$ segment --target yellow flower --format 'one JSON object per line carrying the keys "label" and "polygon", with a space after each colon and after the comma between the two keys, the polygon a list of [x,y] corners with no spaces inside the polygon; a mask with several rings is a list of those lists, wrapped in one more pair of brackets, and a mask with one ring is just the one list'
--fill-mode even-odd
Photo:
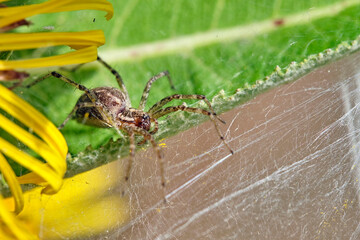
{"label": "yellow flower", "polygon": [[[23,209],[32,209],[27,206],[38,202],[43,198],[42,193],[53,194],[59,191],[63,184],[63,177],[66,171],[66,163],[67,145],[62,135],[52,123],[30,105],[6,88],[0,85],[0,108],[21,123],[24,128],[10,120],[8,116],[0,113],[0,127],[15,138],[20,141],[37,155],[31,154],[27,151],[21,150],[10,142],[0,137],[0,170],[12,194],[12,198],[4,199],[0,194],[0,239],[38,239],[38,230],[33,225],[40,222],[31,221],[31,215],[21,222],[18,213],[24,214],[28,213]],[[106,18],[110,19],[113,14],[112,4],[105,0],[50,0],[43,3],[16,7],[6,7],[0,8],[0,51],[10,51],[62,45],[68,46],[75,50],[63,54],[47,57],[34,59],[0,60],[0,80],[27,77],[26,73],[18,72],[18,69],[24,69],[41,67],[58,66],[83,63],[96,60],[97,56],[97,48],[105,43],[105,39],[102,30],[75,32],[27,33],[4,33],[4,31],[29,23],[24,19],[37,14],[88,9],[103,10],[107,12]],[[20,184],[27,183],[37,184],[44,187],[40,189],[36,189],[26,194],[39,201],[25,201]],[[21,177],[17,177],[4,156],[28,169],[30,173]],[[65,196],[71,193],[65,191]],[[71,190],[79,190],[75,187]]]}
{"label": "yellow flower", "polygon": [[[18,213],[24,208],[24,202],[21,188],[20,187],[21,179],[17,178],[11,168],[7,161],[2,154],[7,156],[28,169],[32,171],[36,180],[32,183],[45,182],[45,187],[42,191],[46,193],[54,193],[58,191],[62,184],[62,178],[66,170],[66,162],[67,146],[65,141],[61,134],[54,125],[30,105],[18,97],[0,84],[0,107],[15,118],[34,131],[39,137],[31,134],[5,117],[4,115],[0,115],[0,127],[2,128],[40,155],[47,163],[46,165],[39,159],[33,157],[2,138],[0,138],[0,169],[9,186],[15,202],[14,213]],[[20,227],[22,224],[16,221],[13,215],[4,208],[0,201],[0,217],[4,224],[6,224],[15,236],[20,239],[32,239],[35,237]]]}
{"label": "yellow flower", "polygon": [[[23,69],[28,68],[54,66],[60,66],[70,64],[76,64],[88,62],[96,60],[97,54],[96,55],[97,47],[102,45],[106,42],[101,30],[96,31],[61,33],[49,32],[51,33],[0,33],[0,51],[9,50],[29,49],[43,47],[62,45],[67,45],[73,47],[77,51],[50,57],[38,59],[19,60],[11,61],[0,61],[0,70],[19,68]],[[0,8],[0,29],[30,16],[42,13],[46,13],[86,9],[94,9],[107,11],[106,19],[110,19],[113,14],[112,4],[105,0],[64,0],[60,1],[56,0],[51,0],[43,3],[16,7]]]}
{"label": "yellow flower", "polygon": [[[70,178],[65,178],[61,189],[57,194],[51,195],[41,195],[41,188],[35,188],[24,193],[25,206],[23,210],[17,217],[23,223],[39,234],[42,239],[60,239],[75,239],[86,239],[92,236],[96,236],[107,231],[115,230],[120,226],[129,220],[130,216],[128,199],[121,197],[120,191],[123,187],[123,182],[118,180],[124,178],[124,176],[119,176],[119,170],[122,166],[121,161],[115,161],[99,167],[76,175]],[[8,208],[14,207],[13,201],[10,199],[5,199]]]}

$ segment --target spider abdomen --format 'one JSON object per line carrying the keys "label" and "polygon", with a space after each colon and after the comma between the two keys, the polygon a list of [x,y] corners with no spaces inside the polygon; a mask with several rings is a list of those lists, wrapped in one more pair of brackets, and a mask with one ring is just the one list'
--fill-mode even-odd
{"label": "spider abdomen", "polygon": [[96,97],[96,102],[97,106],[95,106],[86,93],[81,96],[78,100],[76,104],[78,108],[75,113],[74,118],[79,122],[83,124],[88,125],[99,127],[105,127],[103,128],[113,127],[109,121],[106,117],[104,119],[104,112],[102,115],[99,110],[99,107],[102,107],[109,117],[114,118],[120,114],[125,111],[130,104],[126,102],[126,97],[124,93],[118,89],[110,87],[98,87],[90,90]]}

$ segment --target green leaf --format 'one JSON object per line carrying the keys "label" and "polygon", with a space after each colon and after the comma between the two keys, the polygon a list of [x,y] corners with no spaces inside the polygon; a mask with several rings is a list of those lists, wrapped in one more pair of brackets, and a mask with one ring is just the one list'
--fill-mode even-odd
{"label": "green leaf", "polygon": [[[187,94],[204,94],[210,99],[217,96],[214,102],[217,112],[222,112],[253,97],[267,88],[295,79],[320,65],[357,49],[357,40],[360,30],[360,1],[350,0],[339,1],[333,0],[301,1],[262,0],[248,1],[232,0],[204,1],[182,0],[173,1],[157,0],[130,0],[126,1],[112,1],[115,11],[114,18],[107,22],[102,12],[89,11],[49,14],[45,16],[37,16],[30,19],[34,24],[24,31],[46,31],[53,28],[53,31],[71,31],[97,29],[103,29],[108,43],[100,49],[100,56],[111,64],[121,75],[128,89],[133,106],[137,107],[147,80],[160,71],[169,70],[174,82],[176,91],[170,89],[169,84],[165,78],[155,83],[151,89],[147,109],[162,98],[176,93]],[[89,149],[73,159],[81,162],[81,168],[73,171],[83,171],[85,163],[90,168],[110,160],[115,156],[128,153],[128,149],[123,140],[108,143],[109,139],[118,138],[117,132],[112,129],[98,129],[70,121],[62,131],[67,140],[71,154],[82,152],[89,145],[96,149],[105,146],[96,151]],[[29,89],[17,89],[18,93],[46,115],[57,125],[61,124],[73,108],[81,92],[52,77]],[[90,88],[101,86],[117,86],[114,76],[98,63],[84,65],[75,73],[62,72],[68,77]],[[207,119],[201,116],[179,113],[168,117],[160,123],[160,130],[156,138],[160,139],[192,126]],[[77,168],[74,162],[69,168]],[[36,54],[47,54],[37,50]],[[288,66],[287,70],[279,70]]]}

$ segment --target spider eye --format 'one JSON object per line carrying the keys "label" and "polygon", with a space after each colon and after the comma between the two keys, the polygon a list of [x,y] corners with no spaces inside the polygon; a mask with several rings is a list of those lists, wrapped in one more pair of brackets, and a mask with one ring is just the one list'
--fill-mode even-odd
{"label": "spider eye", "polygon": [[150,128],[151,123],[150,121],[150,117],[148,115],[144,114],[143,116],[142,114],[141,120],[140,127],[148,131]]}

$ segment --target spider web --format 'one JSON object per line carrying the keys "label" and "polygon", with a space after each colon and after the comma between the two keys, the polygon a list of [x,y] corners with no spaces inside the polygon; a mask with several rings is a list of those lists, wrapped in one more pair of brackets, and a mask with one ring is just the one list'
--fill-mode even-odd
{"label": "spider web", "polygon": [[[232,157],[219,139],[210,121],[161,142],[165,163],[167,204],[163,203],[159,166],[152,148],[137,152],[129,186],[124,188],[123,173],[128,159],[116,160],[120,151],[128,152],[127,147],[119,144],[109,150],[106,157],[95,151],[85,157],[93,160],[88,163],[94,168],[94,161],[110,163],[112,169],[104,173],[104,186],[111,177],[117,180],[117,185],[109,187],[107,192],[98,196],[99,201],[113,195],[120,200],[125,189],[125,197],[130,197],[130,222],[114,227],[109,225],[107,232],[100,236],[93,235],[91,239],[297,239],[358,239],[360,234],[358,203],[358,153],[357,112],[359,100],[357,90],[359,53],[333,64],[321,68],[294,82],[269,91],[221,116],[228,123],[220,126],[235,153]],[[217,92],[208,92],[206,87],[188,88],[179,84],[180,79],[189,82],[194,78],[186,73],[208,69],[213,79],[224,79],[214,89],[224,89],[243,76],[259,79],[264,76],[251,75],[251,71],[261,72],[266,62],[272,69],[276,64],[283,65],[293,60],[301,60],[313,52],[318,52],[333,45],[325,44],[329,37],[317,35],[328,32],[346,36],[338,39],[355,39],[345,35],[352,33],[357,36],[358,28],[354,27],[342,31],[324,30],[317,25],[304,26],[314,30],[316,34],[297,32],[294,37],[292,31],[288,42],[280,44],[280,53],[267,33],[264,41],[270,45],[249,39],[241,43],[235,42],[228,48],[223,43],[220,56],[215,45],[211,51],[205,48],[195,54],[188,53],[165,63],[161,61],[153,66],[152,59],[138,67],[120,65],[121,73],[128,79],[144,79],[144,72],[152,76],[152,72],[169,66],[178,80],[180,92],[194,93],[198,90],[211,96]],[[118,47],[138,41],[152,42],[147,38],[134,37],[121,29],[125,21],[129,29],[150,36],[149,32],[167,29],[152,23],[150,29],[140,30],[138,18],[144,18],[143,13],[131,10],[141,1],[128,1],[132,4],[121,3],[120,6],[132,6],[122,11],[126,15],[136,17],[131,25],[126,17],[120,16],[111,29],[113,43]],[[58,113],[69,100],[69,95],[60,96],[50,91],[58,92],[55,82],[50,82],[47,90],[34,93],[33,99],[49,91],[52,100],[57,97],[59,104],[48,104],[55,109],[54,118],[62,121],[74,105],[69,103],[69,110],[64,110],[63,116]],[[114,84],[113,76],[94,75],[94,70],[89,70],[85,76],[73,78],[80,81],[89,79],[92,75],[100,85]],[[264,9],[264,13],[269,12],[271,3],[258,1],[242,8],[249,13],[254,9]],[[292,46],[309,36],[303,55],[296,53],[296,58],[291,55]],[[92,136],[95,131],[81,133],[79,125],[74,122],[74,128],[70,130],[77,137],[75,142],[80,142],[86,137],[80,135]],[[180,9],[178,1],[170,22],[179,18],[182,28],[184,20],[178,17],[188,8]],[[103,210],[110,217],[120,211],[127,211],[114,204]],[[144,82],[134,81],[127,86],[134,89],[143,88]],[[242,15],[235,11],[225,11],[223,15],[231,18]],[[61,239],[65,238],[58,229],[48,229],[44,224],[42,231],[55,231]],[[312,44],[325,42],[321,50],[311,50]],[[251,42],[259,49],[265,48],[271,52],[260,51],[259,55],[252,49]],[[67,219],[70,224],[77,225],[75,215]],[[184,34],[173,24],[169,26],[179,35]],[[208,74],[199,74],[201,81],[208,80]],[[154,92],[149,102],[158,100],[158,94]],[[77,92],[70,88],[72,98],[75,102]],[[199,15],[200,22],[205,21],[205,15]],[[189,59],[189,67],[180,66]],[[284,32],[274,32],[275,36],[281,36]],[[183,121],[199,121],[189,117]],[[166,15],[160,22],[169,22]],[[97,17],[95,22],[100,24],[102,18]],[[84,169],[85,161],[78,164]],[[246,58],[245,65],[238,64]],[[95,138],[104,135],[101,128],[101,135],[97,134]],[[222,61],[227,66],[217,65]],[[172,95],[162,92],[161,96]],[[152,17],[162,14],[148,14]],[[114,39],[121,39],[120,45]],[[216,6],[215,11],[223,11]],[[236,58],[240,53],[244,58]],[[256,64],[252,63],[251,59],[256,59]],[[201,27],[194,32],[206,29]],[[91,88],[96,86],[85,83]],[[214,23],[220,20],[214,17]],[[123,38],[129,35],[129,41]],[[303,3],[295,1],[291,4]],[[278,4],[283,1],[273,1]]]}
{"label": "spider web", "polygon": [[164,141],[165,169],[168,182],[166,189],[168,204],[163,203],[159,172],[152,149],[141,151],[136,155],[128,194],[131,200],[131,221],[106,235],[111,239],[307,239],[356,239],[360,236],[358,191],[359,167],[359,101],[360,75],[357,64],[360,59],[360,52],[339,61],[320,68],[292,83],[275,88],[222,115],[228,124],[221,129],[226,133],[226,138],[236,153],[232,156],[218,138],[211,122],[207,122]]}

